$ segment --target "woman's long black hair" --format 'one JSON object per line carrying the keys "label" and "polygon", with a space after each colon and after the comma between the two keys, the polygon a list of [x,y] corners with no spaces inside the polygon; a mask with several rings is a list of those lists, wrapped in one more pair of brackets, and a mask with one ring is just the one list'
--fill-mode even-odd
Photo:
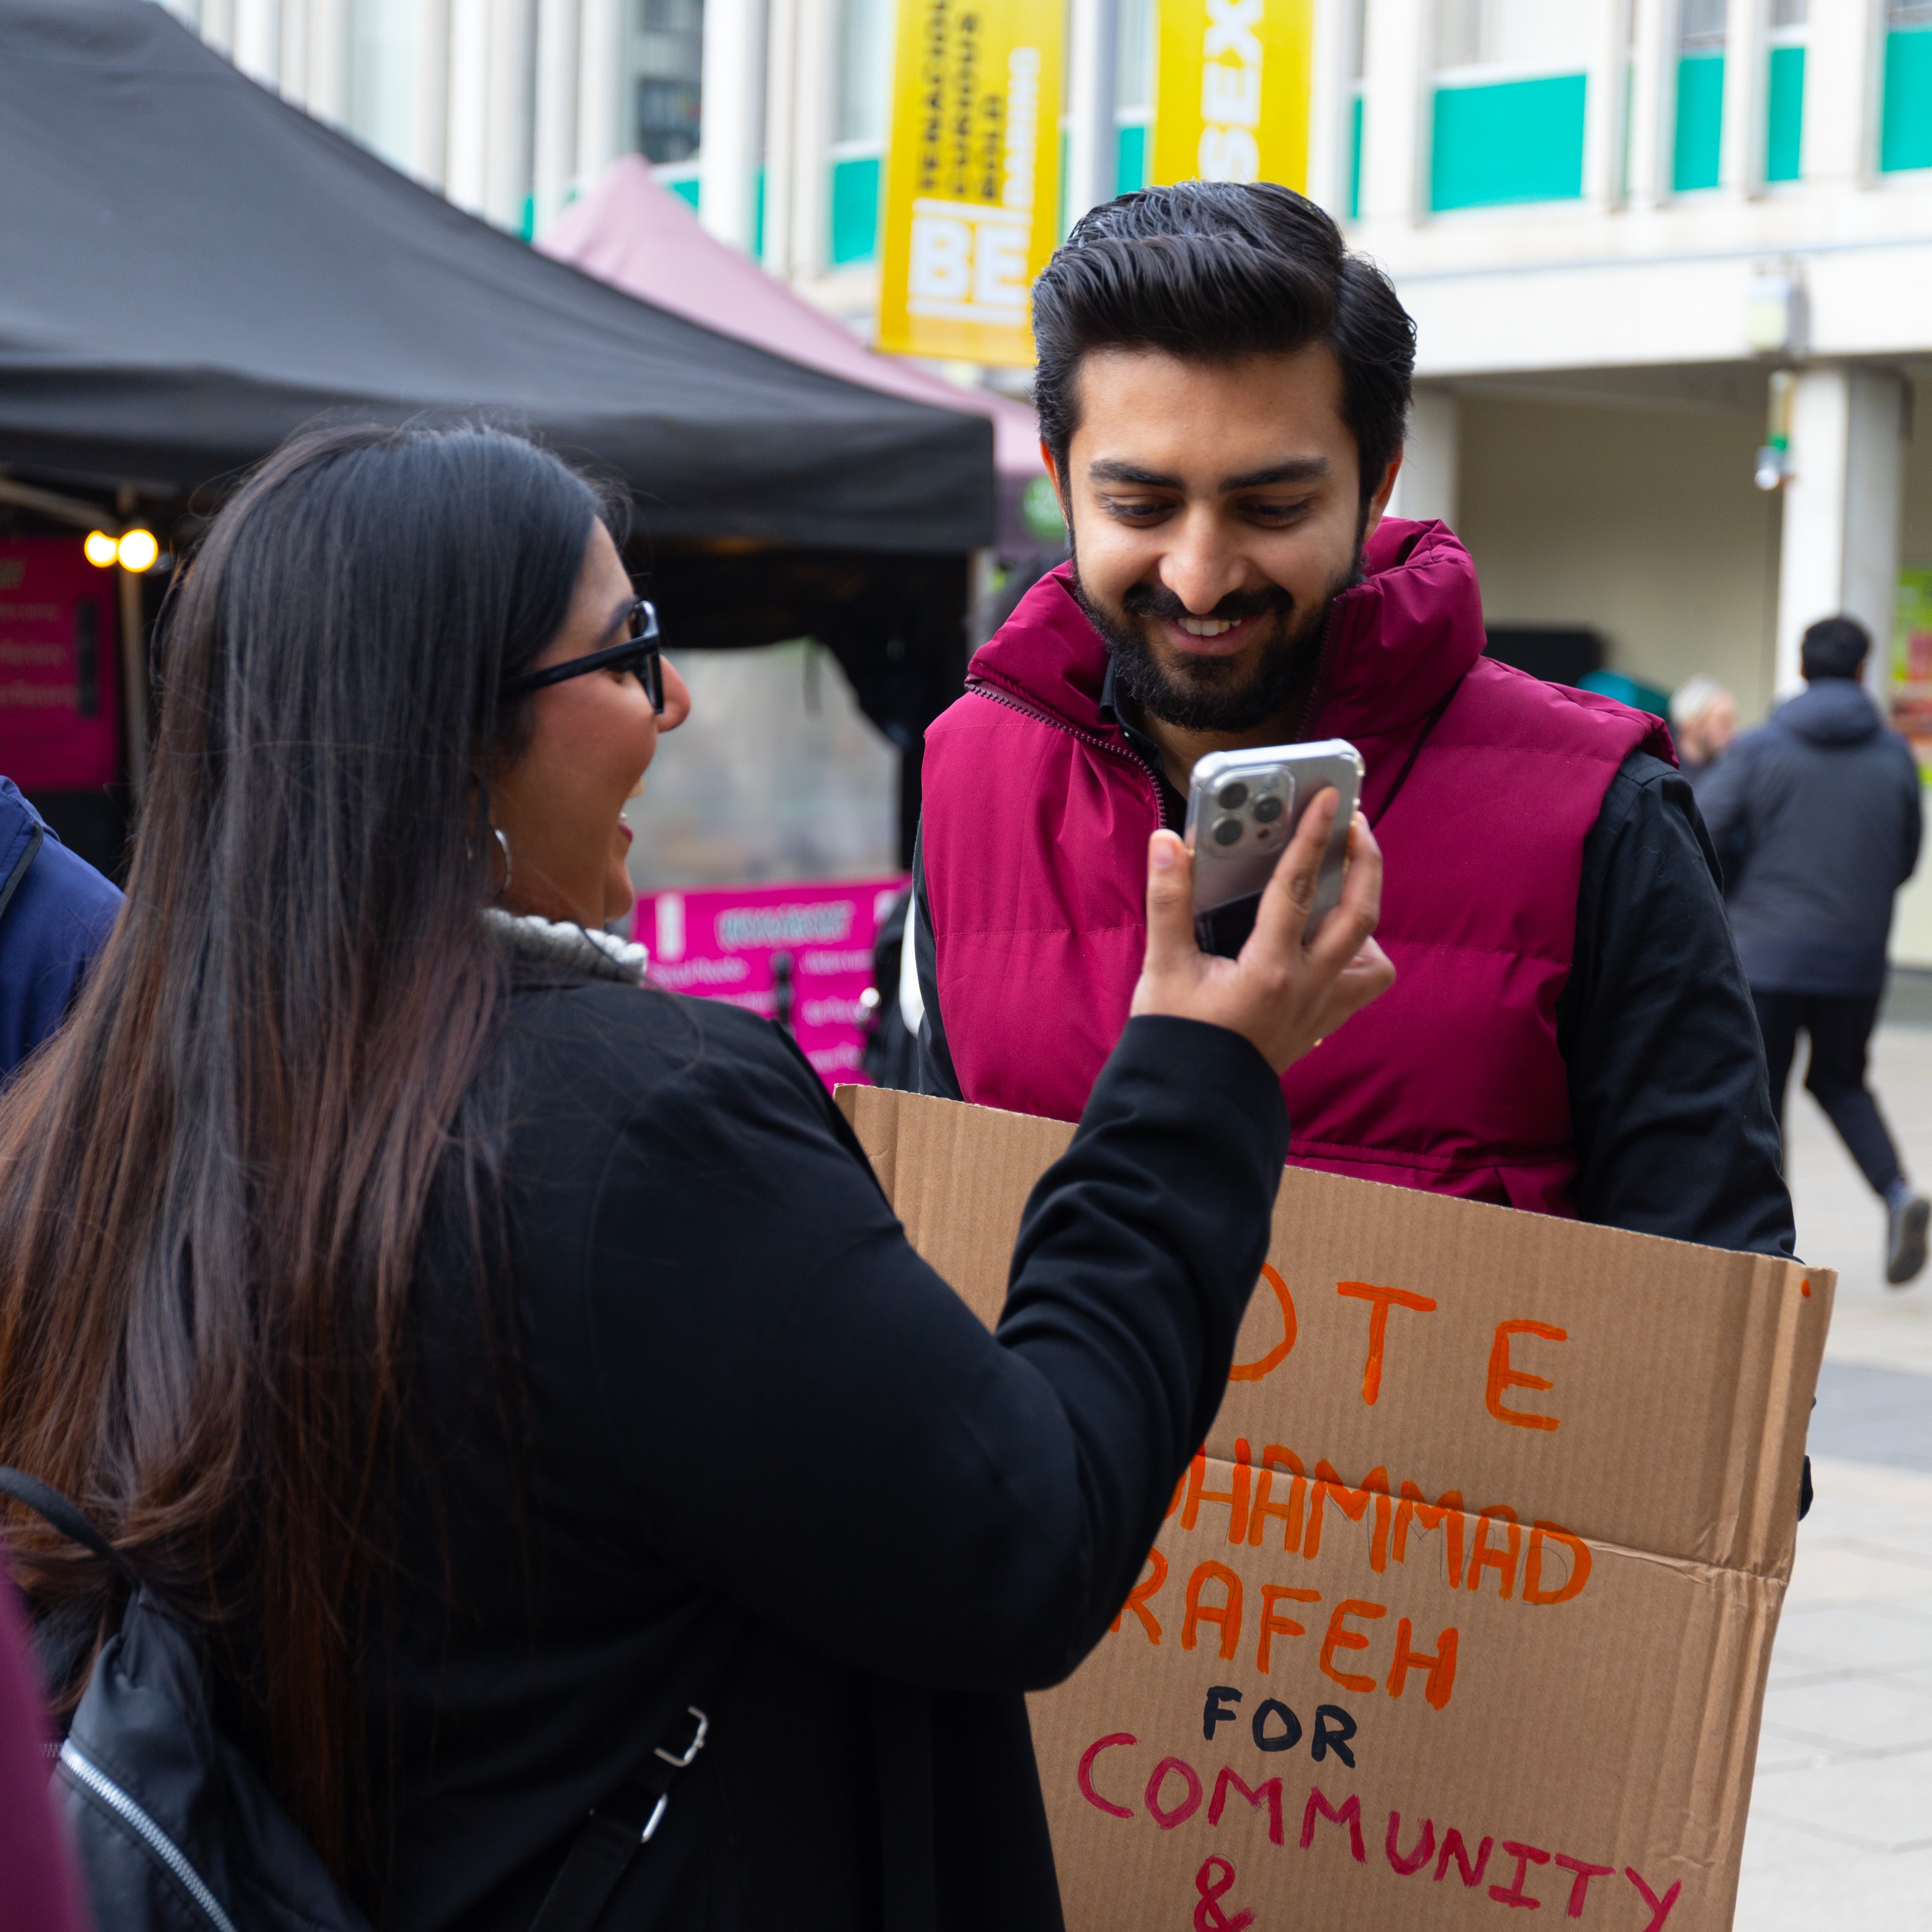
{"label": "woman's long black hair", "polygon": [[[67,1026],[0,1101],[0,1461],[28,1468],[82,1502],[143,1576],[215,1630],[242,1630],[273,1784],[338,1874],[367,1873],[367,1769],[357,1676],[404,1412],[409,1299],[426,1224],[454,1229],[477,1255],[480,1287],[503,1232],[493,1167],[492,1082],[482,1078],[507,992],[503,961],[478,915],[492,889],[485,793],[490,768],[515,751],[518,718],[497,697],[563,623],[603,502],[586,481],[525,440],[488,426],[325,427],[298,434],[252,474],[209,526],[169,613],[158,743],[122,916]],[[20,1514],[10,1527],[36,1607],[113,1614],[110,1579]]]}

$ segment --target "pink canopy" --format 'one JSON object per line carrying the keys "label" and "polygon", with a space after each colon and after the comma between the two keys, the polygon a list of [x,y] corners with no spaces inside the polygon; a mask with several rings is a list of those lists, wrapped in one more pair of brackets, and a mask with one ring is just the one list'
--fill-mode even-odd
{"label": "pink canopy", "polygon": [[792,361],[861,385],[922,402],[988,416],[995,424],[995,461],[1001,478],[1002,536],[1016,520],[1017,490],[1042,472],[1036,419],[1030,408],[986,390],[960,388],[915,364],[868,350],[844,325],[800,297],[752,260],[706,232],[685,200],[661,184],[642,158],[629,154],[612,164],[593,190],[564,209],[536,244],[540,250],[649,303]]}

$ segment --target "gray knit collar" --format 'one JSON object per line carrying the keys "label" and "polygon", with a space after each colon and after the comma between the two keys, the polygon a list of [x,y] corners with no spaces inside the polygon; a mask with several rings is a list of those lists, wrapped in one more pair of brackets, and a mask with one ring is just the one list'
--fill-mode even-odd
{"label": "gray knit collar", "polygon": [[538,964],[565,964],[598,978],[633,985],[641,985],[650,962],[647,948],[606,932],[572,923],[550,922],[534,915],[514,916],[494,907],[484,911],[485,923],[508,942],[515,957]]}

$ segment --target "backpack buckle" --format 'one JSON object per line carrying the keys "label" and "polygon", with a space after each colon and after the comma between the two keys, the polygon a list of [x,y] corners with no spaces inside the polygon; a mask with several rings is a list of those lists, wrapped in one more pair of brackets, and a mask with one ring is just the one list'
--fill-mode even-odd
{"label": "backpack buckle", "polygon": [[[686,1712],[695,1721],[695,1730],[690,1742],[681,1756],[662,1745],[656,1748],[655,1754],[675,1768],[682,1769],[688,1767],[704,1746],[708,1732],[708,1718],[699,1707],[688,1706]],[[656,1813],[644,1835],[647,1838],[658,1821]],[[662,1810],[662,1800],[658,1810]]]}

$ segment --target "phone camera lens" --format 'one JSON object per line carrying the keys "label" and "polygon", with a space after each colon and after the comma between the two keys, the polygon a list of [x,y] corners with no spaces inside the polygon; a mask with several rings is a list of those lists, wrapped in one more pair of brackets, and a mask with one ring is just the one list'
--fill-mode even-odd
{"label": "phone camera lens", "polygon": [[1258,824],[1270,824],[1281,817],[1284,809],[1283,801],[1277,796],[1269,794],[1262,796],[1257,799],[1252,808],[1252,815]]}
{"label": "phone camera lens", "polygon": [[1240,822],[1234,818],[1223,818],[1214,826],[1212,836],[1215,844],[1222,847],[1231,846],[1239,841],[1242,831]]}
{"label": "phone camera lens", "polygon": [[1216,802],[1223,811],[1232,812],[1237,810],[1246,802],[1249,795],[1247,784],[1238,780],[1226,784],[1217,794]]}

